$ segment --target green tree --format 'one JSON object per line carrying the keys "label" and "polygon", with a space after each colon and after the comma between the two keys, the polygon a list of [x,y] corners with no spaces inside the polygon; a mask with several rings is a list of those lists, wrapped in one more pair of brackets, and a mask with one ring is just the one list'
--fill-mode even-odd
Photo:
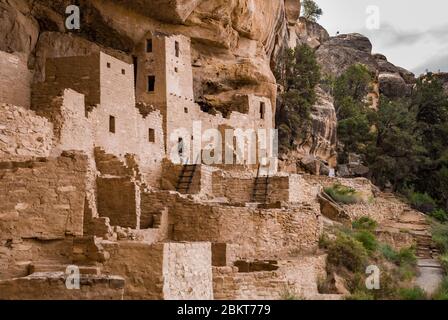
{"label": "green tree", "polygon": [[367,149],[366,158],[371,171],[373,181],[380,186],[384,186],[387,182],[391,182],[395,190],[401,190],[405,188],[416,178],[416,174],[422,162],[425,150],[421,141],[416,131],[416,110],[410,107],[410,102],[405,100],[398,100],[392,101],[385,98],[381,97],[377,113],[375,115],[373,123],[376,130],[374,139]]}
{"label": "green tree", "polygon": [[279,97],[279,105],[276,117],[277,126],[279,130],[279,152],[285,153],[294,147],[296,141],[305,138],[310,132],[311,114],[311,110],[317,99],[315,89],[320,80],[320,69],[316,59],[314,52],[307,44],[296,46],[295,50],[289,50],[285,53],[283,66],[277,75],[278,81],[283,87],[284,91]]}
{"label": "green tree", "polygon": [[372,131],[372,119],[374,111],[370,109],[369,105],[365,98],[370,89],[370,85],[373,79],[369,70],[364,66],[360,64],[355,64],[350,67],[340,76],[334,81],[333,88],[333,94],[335,102],[335,108],[338,120],[339,162],[345,162],[349,153],[353,153],[365,154],[369,143],[374,139]]}
{"label": "green tree", "polygon": [[416,130],[420,135],[423,144],[426,150],[425,160],[420,166],[417,179],[414,183],[418,191],[427,193],[437,200],[448,210],[448,106],[448,96],[444,91],[442,82],[432,74],[429,74],[418,80],[412,99],[413,107],[416,108],[417,115],[416,116],[417,126]]}
{"label": "green tree", "polygon": [[302,3],[303,12],[303,16],[307,19],[311,21],[317,21],[323,13],[323,10],[317,5],[315,1],[311,0],[303,0]]}

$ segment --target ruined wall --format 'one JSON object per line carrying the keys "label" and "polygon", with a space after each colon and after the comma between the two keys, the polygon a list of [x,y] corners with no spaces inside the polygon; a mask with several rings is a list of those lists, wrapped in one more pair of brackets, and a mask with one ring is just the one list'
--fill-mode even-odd
{"label": "ruined wall", "polygon": [[122,300],[125,283],[123,278],[115,276],[87,275],[82,275],[80,281],[80,290],[68,290],[66,286],[66,275],[62,272],[46,272],[44,273],[36,273],[23,278],[11,279],[0,281],[0,299],[3,300]]}
{"label": "ruined wall", "polygon": [[319,293],[317,285],[319,279],[326,277],[325,266],[325,256],[305,256],[296,260],[286,261],[279,261],[279,269],[272,271],[246,272],[238,272],[238,268],[234,267],[213,267],[214,293],[215,299],[222,300],[273,300],[284,299],[288,296],[293,296],[303,299],[314,299],[319,298]]}
{"label": "ruined wall", "polygon": [[110,254],[110,258],[103,266],[103,272],[122,275],[126,280],[126,285],[124,299],[148,299],[152,300],[169,299],[209,299],[213,298],[212,285],[211,262],[211,247],[209,243],[163,243],[151,245],[143,243],[129,242],[121,242],[117,243],[105,243],[104,247]]}
{"label": "ruined wall", "polygon": [[[46,81],[36,85],[33,94],[33,107],[39,114],[48,118],[55,124],[55,134],[57,138],[57,149],[65,149],[83,150],[89,154],[93,154],[93,146],[100,146],[105,152],[116,155],[124,161],[127,154],[135,154],[142,173],[151,185],[155,185],[161,177],[161,162],[164,156],[164,140],[161,115],[159,111],[151,110],[140,110],[135,107],[133,66],[103,53],[98,53],[90,56],[48,59]],[[111,118],[113,116],[114,128],[111,127]],[[66,90],[71,87],[75,90]]]}
{"label": "ruined wall", "polygon": [[50,58],[46,60],[45,69],[45,82],[40,82],[33,85],[32,100],[33,109],[38,110],[41,108],[45,108],[45,104],[53,97],[60,95],[64,89],[72,89],[85,95],[85,101],[87,106],[95,106],[101,103],[100,96],[100,66],[98,62],[99,54],[94,54],[89,56],[85,56]]}
{"label": "ruined wall", "polygon": [[[14,237],[11,239],[0,239],[0,280],[23,277],[29,275],[30,264],[34,262],[47,261],[53,261],[54,263],[69,264],[72,262],[73,238],[68,237],[64,239],[58,240],[25,239]],[[4,224],[7,220],[4,214],[0,214],[0,225]]]}
{"label": "ruined wall", "polygon": [[0,210],[1,214],[0,239],[21,238],[54,239],[62,239],[68,235],[83,236],[83,222],[87,160],[85,156],[75,153],[64,153],[61,157],[54,159],[47,159],[31,162],[1,162],[1,173],[0,186],[2,191],[0,195]]}
{"label": "ruined wall", "polygon": [[1,161],[11,161],[35,157],[48,157],[51,151],[52,146],[53,130],[52,124],[46,119],[38,116],[32,111],[23,108],[5,104],[0,104],[0,153]]}
{"label": "ruined wall", "polygon": [[164,288],[164,299],[171,300],[209,300],[213,299],[213,294],[211,258],[211,243],[165,243],[164,260],[164,269],[163,273],[165,281]]}
{"label": "ruined wall", "polygon": [[213,205],[207,205],[184,201],[176,202],[174,206],[169,208],[170,216],[170,223],[173,229],[173,239],[177,241],[210,241],[216,243],[224,243],[235,244],[236,255],[241,258],[253,258],[266,259],[279,257],[302,251],[312,250],[317,247],[320,231],[319,213],[317,211],[300,207],[296,208],[263,210],[254,209],[243,207],[233,207]]}
{"label": "ruined wall", "polygon": [[108,217],[112,226],[119,226],[127,228],[127,227],[135,229],[139,228],[139,217],[140,213],[137,193],[139,192],[135,183],[128,178],[103,178],[99,177],[97,180],[97,190],[98,212],[100,217]]}
{"label": "ruined wall", "polygon": [[[225,197],[232,203],[243,203],[252,202],[252,196],[255,184],[255,177],[248,177],[248,174],[233,175],[225,174],[221,171],[217,171],[213,173],[213,196],[220,198],[221,197]],[[269,203],[280,202],[278,201],[285,202],[296,203],[302,201],[301,190],[303,187],[303,182],[299,175],[291,175],[289,176],[273,176],[268,178],[268,189],[267,202]],[[260,177],[263,181],[264,177]],[[260,188],[264,188],[264,186],[260,186]]]}
{"label": "ruined wall", "polygon": [[0,103],[4,103],[30,108],[31,84],[32,75],[27,66],[27,60],[24,55],[16,54],[12,54],[0,51]]}

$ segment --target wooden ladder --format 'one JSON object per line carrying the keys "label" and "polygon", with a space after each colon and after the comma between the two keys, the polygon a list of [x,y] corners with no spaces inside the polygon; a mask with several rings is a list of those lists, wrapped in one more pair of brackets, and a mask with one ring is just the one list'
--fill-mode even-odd
{"label": "wooden ladder", "polygon": [[266,175],[267,176],[260,176],[260,172],[261,166],[259,164],[257,172],[257,176],[255,180],[252,196],[252,201],[254,202],[263,203],[267,203],[268,194],[269,178],[269,170]]}
{"label": "wooden ladder", "polygon": [[177,183],[176,190],[177,192],[185,194],[188,194],[190,190],[192,182],[196,172],[198,164],[192,164],[194,165],[185,164],[187,165],[183,165],[181,174],[180,175]]}

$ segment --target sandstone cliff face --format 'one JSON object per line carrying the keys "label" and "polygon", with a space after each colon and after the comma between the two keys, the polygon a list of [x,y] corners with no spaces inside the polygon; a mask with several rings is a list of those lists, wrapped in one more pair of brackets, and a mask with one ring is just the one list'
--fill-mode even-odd
{"label": "sandstone cliff face", "polygon": [[335,77],[339,76],[352,65],[356,63],[365,65],[374,75],[379,87],[379,93],[391,98],[403,97],[409,94],[413,83],[415,83],[415,78],[414,74],[387,61],[386,56],[379,54],[372,54],[372,44],[368,38],[360,34],[353,34],[341,35],[331,38],[317,49],[317,57],[322,69],[324,75]]}
{"label": "sandstone cliff face", "polygon": [[[250,93],[269,97],[275,103],[276,83],[270,67],[288,39],[288,35],[285,0],[178,0],[174,1],[160,0],[116,1],[90,0],[79,1],[82,19],[80,31],[68,32],[64,27],[66,7],[72,3],[67,0],[1,0],[0,5],[0,50],[11,52],[24,52],[30,57],[30,66],[36,70],[35,80],[42,80],[45,60],[49,57],[84,55],[101,50],[130,62],[137,46],[145,41],[148,31],[153,30],[169,33],[180,33],[192,38],[192,50],[194,70],[194,84],[196,100],[222,111],[231,108],[237,94]],[[297,10],[293,4],[300,8],[300,0],[288,1],[288,15],[293,15]]]}

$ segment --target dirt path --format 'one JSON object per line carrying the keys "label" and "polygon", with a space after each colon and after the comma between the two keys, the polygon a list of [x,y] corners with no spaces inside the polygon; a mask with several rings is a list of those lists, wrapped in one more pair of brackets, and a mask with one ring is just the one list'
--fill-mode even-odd
{"label": "dirt path", "polygon": [[416,280],[416,285],[423,289],[428,295],[434,294],[437,290],[443,278],[443,270],[440,265],[438,261],[434,259],[418,259],[418,263],[419,275]]}

